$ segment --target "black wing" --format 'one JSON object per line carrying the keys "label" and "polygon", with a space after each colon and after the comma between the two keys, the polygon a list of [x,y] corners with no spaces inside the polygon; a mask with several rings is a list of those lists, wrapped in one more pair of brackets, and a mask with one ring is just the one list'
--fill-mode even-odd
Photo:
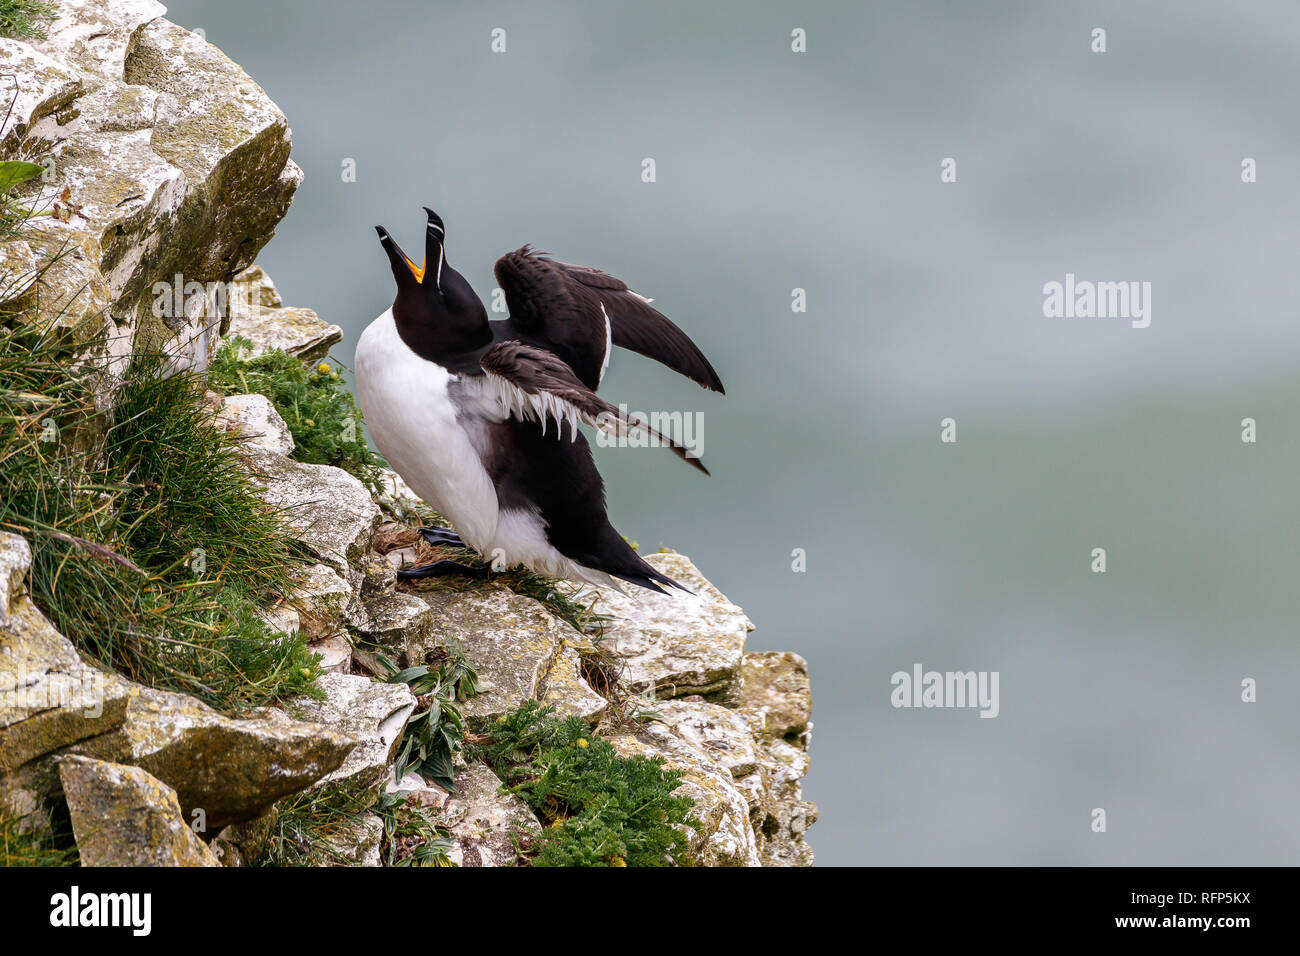
{"label": "black wing", "polygon": [[709,474],[702,462],[681,445],[636,416],[625,414],[581,382],[574,371],[555,354],[514,341],[503,341],[492,347],[481,357],[480,364],[485,374],[482,387],[487,397],[497,400],[505,411],[516,419],[538,421],[544,435],[550,421],[554,418],[558,438],[562,437],[565,423],[569,425],[572,441],[577,437],[577,423],[581,421],[605,433],[623,436],[635,429],[644,431],[659,443],[667,446],[680,458],[704,473]]}
{"label": "black wing", "polygon": [[495,265],[495,275],[503,291],[510,311],[510,323],[525,340],[532,340],[556,351],[590,388],[597,387],[608,362],[607,341],[655,360],[713,391],[724,392],[723,384],[708,360],[683,331],[620,280],[598,269],[558,262],[525,246],[500,258]]}

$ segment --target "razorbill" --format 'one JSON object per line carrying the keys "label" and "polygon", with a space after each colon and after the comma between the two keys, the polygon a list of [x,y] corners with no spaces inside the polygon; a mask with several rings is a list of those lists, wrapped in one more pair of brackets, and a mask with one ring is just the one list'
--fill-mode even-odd
{"label": "razorbill", "polygon": [[[605,509],[604,488],[579,422],[619,436],[640,428],[707,475],[707,469],[680,445],[595,394],[614,344],[625,345],[721,391],[716,372],[682,332],[623,284],[601,272],[562,264],[521,249],[498,262],[498,277],[508,276],[511,319],[493,323],[467,281],[446,262],[442,219],[427,208],[425,261],[416,267],[382,226],[376,228],[398,287],[392,307],[368,326],[358,341],[355,364],[358,397],[375,445],[417,494],[457,529],[421,529],[431,544],[466,544],[499,568],[521,565],[551,576],[617,586],[615,578],[662,592],[661,584],[682,587],[641,559],[610,524]],[[405,579],[452,573],[490,573],[452,560],[400,571]]]}

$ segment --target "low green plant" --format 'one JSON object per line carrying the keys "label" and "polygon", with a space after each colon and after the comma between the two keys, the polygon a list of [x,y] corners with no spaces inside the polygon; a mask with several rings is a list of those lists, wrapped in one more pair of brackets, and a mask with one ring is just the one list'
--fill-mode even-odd
{"label": "low green plant", "polygon": [[550,707],[531,701],[498,719],[484,738],[467,746],[467,758],[484,760],[503,781],[506,790],[519,795],[545,824],[542,836],[525,849],[533,866],[637,866],[690,865],[686,827],[699,827],[691,815],[693,801],[673,794],[682,781],[679,773],[665,769],[661,759],[641,756],[621,757],[609,742],[594,734],[580,717],[558,718]]}
{"label": "low green plant", "polygon": [[286,798],[277,804],[275,825],[262,850],[248,865],[261,867],[284,866],[355,865],[356,861],[347,854],[346,847],[353,830],[361,823],[362,815],[374,805],[374,795],[357,793],[335,786],[327,786],[301,792]]}
{"label": "low green plant", "polygon": [[452,866],[448,853],[453,846],[447,830],[435,824],[422,809],[408,805],[406,791],[379,794],[377,801],[373,793],[351,791],[337,787],[324,787],[295,794],[278,803],[274,829],[260,852],[249,864],[260,867],[283,867],[357,864],[349,845],[365,814],[374,813],[382,823],[381,858],[386,866]]}
{"label": "low green plant", "polygon": [[377,659],[386,672],[386,682],[407,684],[419,702],[421,710],[408,720],[395,763],[394,777],[399,781],[411,770],[455,793],[453,757],[464,741],[464,722],[457,704],[478,693],[477,675],[457,647],[442,649],[442,658],[431,663],[400,669],[386,657],[378,654]]}
{"label": "low green plant", "polygon": [[435,824],[421,808],[411,806],[407,803],[408,791],[382,794],[374,809],[383,822],[384,834],[381,848],[385,865],[403,867],[447,867],[454,866],[449,856],[453,843],[447,830]]}
{"label": "low green plant", "polygon": [[360,480],[376,495],[382,492],[380,470],[386,463],[366,445],[361,424],[361,412],[336,366],[324,361],[310,366],[278,349],[255,356],[250,353],[252,342],[237,336],[222,342],[209,370],[210,387],[229,394],[258,393],[268,398],[289,427],[295,443],[294,457],[302,462],[336,466],[348,471]]}
{"label": "low green plant", "polygon": [[[35,217],[44,214],[28,207],[14,195],[17,187],[41,175],[45,171],[43,166],[20,160],[0,160],[0,243],[20,237]],[[10,300],[30,275],[22,273],[0,276],[0,300]],[[6,109],[3,99],[4,90],[0,89],[0,112]],[[4,133],[4,116],[0,114],[0,136]],[[0,75],[0,87],[5,83],[4,77]],[[11,94],[16,99],[17,91],[16,87]]]}
{"label": "low green plant", "polygon": [[23,40],[30,39],[42,39],[46,37],[45,23],[54,19],[58,14],[54,4],[40,0],[0,0],[0,36]]}

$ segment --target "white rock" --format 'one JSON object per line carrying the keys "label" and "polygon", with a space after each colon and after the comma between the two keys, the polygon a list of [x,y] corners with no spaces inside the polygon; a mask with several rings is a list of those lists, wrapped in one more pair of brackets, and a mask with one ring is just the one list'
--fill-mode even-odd
{"label": "white rock", "polygon": [[6,532],[0,532],[0,627],[5,626],[9,620],[10,604],[25,590],[27,574],[31,564],[32,557],[30,547],[26,539],[18,535]]}
{"label": "white rock", "polygon": [[378,787],[388,774],[388,765],[396,742],[417,703],[406,684],[376,682],[365,676],[326,674],[317,683],[326,696],[323,702],[301,697],[293,702],[293,709],[304,719],[324,726],[359,741],[338,769],[317,781],[316,787],[341,786],[358,793]]}
{"label": "white rock", "polygon": [[563,646],[555,656],[542,681],[541,700],[554,708],[559,717],[578,716],[594,727],[598,723],[608,708],[608,702],[594,691],[582,673],[582,660],[577,650],[571,646]]}
{"label": "white rock", "polygon": [[353,648],[345,634],[335,634],[311,643],[308,648],[319,657],[322,670],[328,673],[337,673],[342,674],[347,672],[351,663]]}
{"label": "white rock", "polygon": [[630,585],[625,595],[608,588],[587,586],[574,589],[578,601],[593,604],[593,611],[613,616],[603,638],[602,647],[624,662],[626,682],[638,693],[652,688],[657,698],[716,693],[737,683],[747,633],[754,628],[742,610],[711,585],[686,556],[672,553],[646,555],[647,562],[695,593],[660,594]]}
{"label": "white rock", "polygon": [[282,456],[290,456],[294,450],[294,441],[290,430],[269,399],[259,394],[227,396],[216,415],[216,424],[221,429],[235,434],[245,439],[244,447],[255,447]]}
{"label": "white rock", "polygon": [[[427,603],[415,595],[399,592],[379,596],[367,602],[353,615],[351,622],[367,643],[377,645],[392,654],[401,655],[431,647],[430,641],[433,625],[433,616]],[[418,658],[409,658],[418,664]]]}
{"label": "white rock", "polygon": [[203,295],[156,310],[159,285],[224,283],[249,263],[272,234],[302,176],[289,157],[289,126],[282,113],[238,66],[202,39],[161,18],[166,8],[151,0],[59,0],[47,38],[28,42],[0,39],[0,72],[16,75],[19,94],[0,146],[5,155],[21,154],[47,165],[51,175],[19,186],[19,197],[36,208],[60,208],[32,225],[32,247],[50,266],[40,277],[43,314],[57,317],[57,327],[74,330],[73,342],[79,349],[113,336],[126,344],[111,347],[112,354],[129,353],[133,344],[177,355],[177,364],[203,366],[215,347],[220,319],[217,309],[203,315]]}
{"label": "white rock", "polygon": [[452,862],[460,866],[512,866],[518,858],[514,842],[519,836],[540,834],[540,824],[524,802],[517,795],[501,793],[502,782],[490,769],[476,762],[464,768],[454,778],[456,793],[448,794],[441,808],[430,816],[437,824],[447,827],[455,845],[449,855]]}
{"label": "white rock", "polygon": [[[400,516],[415,512],[423,503],[399,474],[391,469],[381,469],[379,477],[382,493],[378,499],[379,504]],[[413,562],[414,550],[410,548]]]}
{"label": "white rock", "polygon": [[293,576],[297,586],[287,600],[298,613],[300,628],[312,642],[337,634],[344,628],[353,593],[348,581],[332,567],[324,564],[316,564],[296,569]]}
{"label": "white rock", "polygon": [[418,555],[416,549],[412,547],[396,548],[385,555],[385,557],[395,571],[403,568],[416,565],[418,561]]}
{"label": "white rock", "polygon": [[275,633],[288,635],[298,632],[301,627],[300,617],[296,609],[286,604],[280,604],[260,613],[260,618]]}
{"label": "white rock", "polygon": [[734,711],[722,706],[702,701],[666,701],[655,705],[654,709],[659,720],[671,728],[675,734],[704,754],[736,778],[748,776],[757,770],[757,758],[752,734],[745,720]]}
{"label": "white rock", "polygon": [[[83,92],[85,85],[72,69],[26,43],[6,37],[0,37],[0,72],[22,77],[22,83],[9,83],[10,91],[6,96],[7,123],[0,141],[0,150],[9,155],[35,122],[66,105]],[[13,97],[11,108],[8,97]]]}
{"label": "white rock", "polygon": [[342,340],[343,332],[339,326],[326,323],[311,309],[283,307],[281,298],[272,281],[259,266],[255,265],[236,275],[231,287],[229,337],[239,336],[251,342],[251,354],[255,356],[276,348],[304,360],[314,361],[325,358],[331,346]]}
{"label": "white rock", "polygon": [[59,760],[59,771],[82,866],[183,866],[216,867],[222,864],[184,820],[175,790],[141,769],[71,755]]}
{"label": "white rock", "polygon": [[749,802],[737,787],[731,775],[714,761],[711,756],[676,735],[664,723],[652,722],[642,726],[635,735],[614,736],[607,739],[622,756],[662,757],[668,769],[682,772],[682,783],[677,792],[690,797],[695,803],[694,814],[703,825],[702,831],[688,830],[693,854],[698,864],[712,866],[760,866],[761,862],[756,836],[752,827]]}
{"label": "white rock", "polygon": [[422,662],[428,649],[454,643],[459,645],[487,684],[480,683],[481,693],[464,702],[460,710],[472,727],[480,727],[530,699],[539,699],[543,691],[545,677],[568,639],[578,637],[576,630],[554,617],[537,602],[498,585],[458,592],[432,590],[415,592],[431,610],[427,639],[407,642],[406,659],[415,665]]}
{"label": "white rock", "polygon": [[260,488],[263,499],[282,513],[291,529],[327,564],[340,574],[346,573],[350,561],[359,561],[368,549],[381,519],[381,512],[362,483],[343,469],[325,465],[306,464],[257,448],[250,448],[247,457],[254,481]]}

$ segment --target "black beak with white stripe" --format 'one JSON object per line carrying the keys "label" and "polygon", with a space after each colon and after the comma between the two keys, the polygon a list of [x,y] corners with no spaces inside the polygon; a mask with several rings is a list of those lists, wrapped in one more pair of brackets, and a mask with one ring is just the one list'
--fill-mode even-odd
{"label": "black beak with white stripe", "polygon": [[398,290],[393,306],[393,316],[403,340],[417,354],[431,361],[472,352],[491,343],[492,337],[486,310],[466,279],[447,263],[444,246],[445,228],[440,217],[426,206],[425,260],[419,267],[402,250],[383,226],[376,227],[381,244],[388,256]]}

